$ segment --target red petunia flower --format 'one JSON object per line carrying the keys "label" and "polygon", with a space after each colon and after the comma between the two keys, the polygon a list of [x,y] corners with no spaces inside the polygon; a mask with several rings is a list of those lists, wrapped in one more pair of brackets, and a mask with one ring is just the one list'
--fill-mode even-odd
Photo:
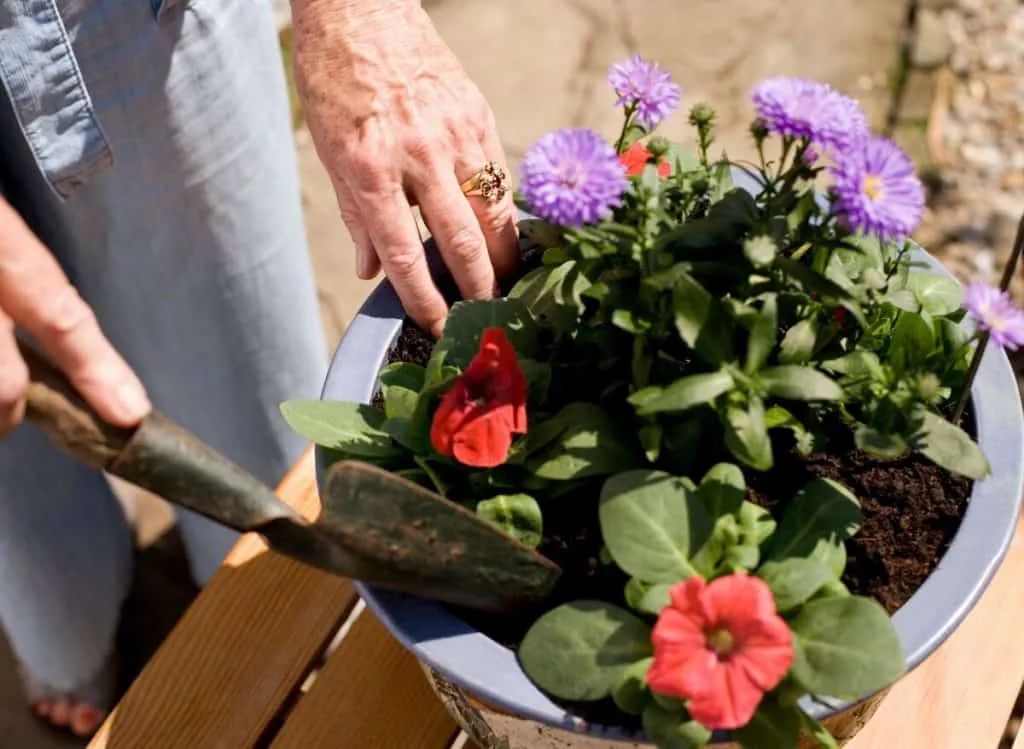
{"label": "red petunia flower", "polygon": [[793,658],[792,635],[784,620],[777,615],[773,596],[767,584],[758,578],[737,573],[716,579],[707,585],[701,577],[692,577],[672,587],[670,605],[663,609],[653,630],[654,662],[647,675],[647,683],[655,692],[688,700],[687,708],[694,719],[710,729],[733,729],[743,726],[751,719],[764,693],[777,685],[788,670]]}
{"label": "red petunia flower", "polygon": [[454,458],[462,464],[476,467],[489,468],[502,464],[507,458],[513,435],[526,433],[526,410],[527,388],[526,380],[518,364],[515,351],[502,328],[491,327],[483,331],[478,352],[444,397],[434,415],[431,431],[431,441],[438,453]]}
{"label": "red petunia flower", "polygon": [[[628,149],[619,155],[619,160],[626,168],[627,175],[631,176],[641,174],[652,154],[643,143],[637,141]],[[658,175],[663,178],[669,176],[671,172],[671,166],[664,159],[660,159],[658,163]]]}

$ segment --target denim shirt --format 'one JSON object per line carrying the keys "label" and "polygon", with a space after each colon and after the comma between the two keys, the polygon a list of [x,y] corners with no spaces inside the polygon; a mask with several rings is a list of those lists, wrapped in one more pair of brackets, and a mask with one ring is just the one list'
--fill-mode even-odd
{"label": "denim shirt", "polygon": [[[62,197],[68,197],[76,188],[113,163],[114,155],[97,115],[73,48],[74,28],[70,32],[64,21],[86,8],[94,15],[108,0],[0,0],[0,81],[11,103],[23,137],[31,150],[39,168],[55,191]],[[151,3],[154,15],[159,17],[179,0],[138,0]],[[12,133],[0,133],[0,159],[5,149],[3,139],[12,137]],[[110,64],[133,64],[127,60],[112,60]],[[102,29],[92,29],[91,33],[102,33]]]}

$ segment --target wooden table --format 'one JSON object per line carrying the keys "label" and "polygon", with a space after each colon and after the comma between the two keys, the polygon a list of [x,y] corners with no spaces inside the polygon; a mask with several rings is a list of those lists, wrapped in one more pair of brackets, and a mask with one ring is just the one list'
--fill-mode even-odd
{"label": "wooden table", "polygon": [[[285,749],[441,749],[468,745],[433,694],[418,664],[362,606],[350,582],[317,571],[271,553],[257,536],[242,537],[220,570],[172,632],[90,744],[90,749],[245,749],[252,746]],[[871,721],[848,747],[852,749],[994,749],[999,741],[1024,675],[1024,528],[1020,526],[1005,563],[980,603],[950,640],[923,665],[893,688]],[[304,455],[281,484],[278,494],[308,517],[315,516],[319,508],[311,453]],[[1024,739],[1018,737],[1014,749],[1024,749]]]}

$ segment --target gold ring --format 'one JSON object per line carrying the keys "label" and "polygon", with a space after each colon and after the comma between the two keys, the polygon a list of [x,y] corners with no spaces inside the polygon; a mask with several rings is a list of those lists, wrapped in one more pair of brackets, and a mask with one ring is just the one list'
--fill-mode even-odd
{"label": "gold ring", "polygon": [[475,174],[460,185],[461,191],[467,196],[481,196],[489,203],[493,204],[502,200],[509,190],[508,183],[508,175],[505,169],[498,163],[494,161],[489,161]]}

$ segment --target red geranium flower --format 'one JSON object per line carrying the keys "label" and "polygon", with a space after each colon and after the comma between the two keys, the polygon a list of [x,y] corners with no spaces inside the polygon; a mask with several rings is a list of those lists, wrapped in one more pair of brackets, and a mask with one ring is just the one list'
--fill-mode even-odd
{"label": "red geranium flower", "polygon": [[526,411],[527,383],[517,361],[516,353],[502,328],[485,329],[481,337],[479,351],[446,394],[434,415],[431,431],[431,441],[438,453],[451,457],[466,465],[484,468],[496,467],[506,460],[513,435],[526,433]]}
{"label": "red geranium flower", "polygon": [[[628,149],[619,155],[619,160],[626,168],[627,175],[631,176],[641,174],[652,155],[642,142],[637,141]],[[658,175],[665,178],[671,174],[671,166],[664,159],[660,159],[658,163]]]}
{"label": "red geranium flower", "polygon": [[764,693],[777,685],[788,670],[793,658],[792,634],[783,619],[776,614],[774,598],[767,584],[758,578],[738,573],[718,578],[707,585],[701,577],[692,577],[672,587],[670,605],[661,611],[652,635],[655,652],[653,664],[647,675],[647,683],[655,692],[688,700],[687,708],[694,719],[710,729],[733,729],[743,726],[751,719]]}

